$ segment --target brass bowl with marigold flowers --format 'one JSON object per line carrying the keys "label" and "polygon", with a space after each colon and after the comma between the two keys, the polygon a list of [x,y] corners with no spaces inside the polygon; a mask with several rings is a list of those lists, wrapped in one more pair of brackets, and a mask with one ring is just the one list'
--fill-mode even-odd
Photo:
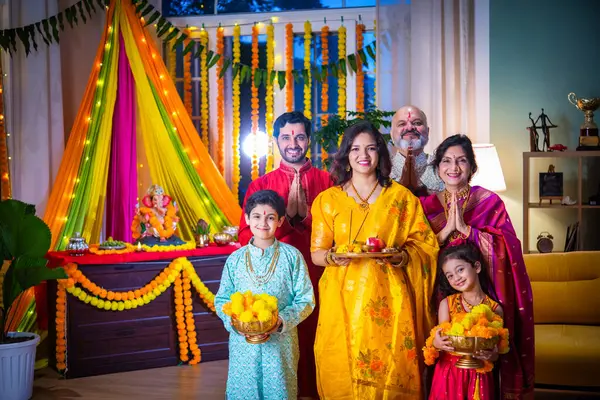
{"label": "brass bowl with marigold flowers", "polygon": [[500,337],[496,336],[490,338],[463,336],[447,336],[451,342],[451,345],[454,349],[453,353],[461,356],[460,360],[454,365],[458,368],[467,369],[474,369],[483,368],[484,364],[482,360],[477,359],[473,357],[476,353],[482,350],[491,351],[499,343]]}
{"label": "brass bowl with marigold flowers", "polygon": [[240,333],[246,335],[246,342],[253,344],[258,344],[267,342],[270,338],[270,335],[264,335],[273,329],[276,325],[278,321],[278,312],[273,312],[270,320],[265,322],[259,321],[243,322],[234,317],[231,318],[232,326]]}

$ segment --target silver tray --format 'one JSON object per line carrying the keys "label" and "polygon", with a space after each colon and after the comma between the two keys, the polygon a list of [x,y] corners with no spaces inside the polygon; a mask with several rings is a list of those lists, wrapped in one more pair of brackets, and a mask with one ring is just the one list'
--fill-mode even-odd
{"label": "silver tray", "polygon": [[127,247],[126,245],[118,246],[107,246],[99,245],[98,249],[99,248],[101,250],[121,250],[126,248]]}

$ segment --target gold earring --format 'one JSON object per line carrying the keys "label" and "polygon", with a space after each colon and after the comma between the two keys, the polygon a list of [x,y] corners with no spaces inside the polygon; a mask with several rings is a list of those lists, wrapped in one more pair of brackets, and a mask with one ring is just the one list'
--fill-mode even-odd
{"label": "gold earring", "polygon": [[351,168],[349,165],[345,168],[346,172],[350,172]]}

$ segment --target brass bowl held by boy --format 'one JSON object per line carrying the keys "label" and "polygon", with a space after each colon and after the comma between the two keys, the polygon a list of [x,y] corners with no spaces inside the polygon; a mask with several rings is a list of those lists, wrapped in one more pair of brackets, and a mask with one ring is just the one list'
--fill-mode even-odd
{"label": "brass bowl held by boy", "polygon": [[231,234],[222,232],[223,233],[217,233],[213,235],[213,240],[217,245],[222,246],[227,245],[233,241],[233,237]]}
{"label": "brass bowl held by boy", "polygon": [[270,335],[262,336],[266,333],[272,330],[276,326],[278,319],[278,312],[273,312],[271,320],[264,322],[259,321],[247,322],[242,322],[232,316],[231,320],[232,324],[235,329],[242,334],[247,335],[246,340],[248,343],[255,344],[259,344],[267,342],[270,338]]}
{"label": "brass bowl held by boy", "polygon": [[493,350],[498,343],[500,338],[497,336],[490,338],[475,337],[455,336],[448,336],[452,344],[451,345],[454,349],[453,353],[461,356],[460,360],[454,365],[458,368],[467,369],[475,369],[482,368],[484,365],[483,361],[473,357],[473,355],[482,350]]}

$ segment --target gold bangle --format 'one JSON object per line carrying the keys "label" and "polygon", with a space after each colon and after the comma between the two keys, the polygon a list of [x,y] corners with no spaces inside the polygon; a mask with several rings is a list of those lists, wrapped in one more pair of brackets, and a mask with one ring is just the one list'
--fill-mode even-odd
{"label": "gold bangle", "polygon": [[406,250],[404,249],[401,251],[402,259],[399,263],[393,264],[392,265],[397,268],[400,268],[404,266],[408,263],[408,254]]}
{"label": "gold bangle", "polygon": [[335,264],[334,259],[333,261],[332,252],[330,248],[325,255],[325,265],[331,265]]}

